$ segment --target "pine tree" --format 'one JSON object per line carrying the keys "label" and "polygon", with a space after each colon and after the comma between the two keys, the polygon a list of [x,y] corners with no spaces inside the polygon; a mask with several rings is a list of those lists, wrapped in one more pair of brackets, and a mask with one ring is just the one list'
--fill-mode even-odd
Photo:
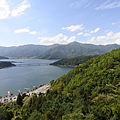
{"label": "pine tree", "polygon": [[22,97],[19,92],[17,99],[17,104],[21,106],[23,105],[22,98]]}

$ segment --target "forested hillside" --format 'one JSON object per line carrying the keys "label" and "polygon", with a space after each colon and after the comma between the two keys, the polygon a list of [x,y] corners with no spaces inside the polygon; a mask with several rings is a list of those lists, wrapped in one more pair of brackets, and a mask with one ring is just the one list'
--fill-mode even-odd
{"label": "forested hillside", "polygon": [[111,51],[111,52],[95,58],[93,58],[86,62],[76,67],[67,74],[61,77],[55,81],[51,81],[51,89],[45,94],[39,94],[39,96],[33,95],[29,97],[25,97],[23,100],[22,104],[19,104],[19,102],[12,104],[10,103],[4,106],[0,106],[0,116],[2,119],[4,113],[4,116],[14,118],[14,120],[48,120],[119,120],[120,116],[120,47],[119,49]]}
{"label": "forested hillside", "polygon": [[70,67],[75,66],[81,64],[91,59],[92,58],[94,58],[98,56],[99,55],[94,55],[92,56],[79,56],[71,58],[64,58],[55,62],[50,64],[51,65],[64,66],[72,66]]}
{"label": "forested hillside", "polygon": [[46,51],[41,55],[37,58],[46,59],[56,59],[69,58],[79,56],[86,55],[84,56],[93,55],[99,55],[103,54],[112,50],[120,47],[120,45],[115,44],[105,45],[100,45],[88,44],[84,44],[76,42],[71,42],[73,43],[70,43],[66,45],[60,45],[56,47],[52,48],[51,48]]}
{"label": "forested hillside", "polygon": [[45,50],[47,50],[48,47],[47,46],[39,45],[22,45],[24,46],[20,46],[16,47],[17,46],[13,47],[15,46],[11,47],[0,47],[0,54],[1,56],[16,57],[32,57],[41,55]]}
{"label": "forested hillside", "polygon": [[33,45],[31,44],[19,46],[7,47],[1,47],[0,45],[0,56],[14,57],[19,58],[28,58],[32,57],[32,58],[49,59],[56,59],[69,58],[77,56],[86,55],[95,55],[102,54],[108,52],[112,50],[120,47],[120,45],[115,44],[105,45],[100,45],[88,44],[84,44],[76,42],[73,42],[65,45],[55,44],[46,46],[48,45]]}

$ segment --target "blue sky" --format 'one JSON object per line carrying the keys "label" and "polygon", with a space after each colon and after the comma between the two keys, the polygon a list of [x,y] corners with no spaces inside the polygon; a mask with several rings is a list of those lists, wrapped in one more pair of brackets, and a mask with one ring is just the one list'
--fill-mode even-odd
{"label": "blue sky", "polygon": [[58,43],[61,44],[66,44],[75,41],[77,41],[81,43],[87,43],[99,45],[100,44],[106,45],[107,44],[111,44],[115,43],[120,44],[120,0],[0,0],[0,46],[17,46],[27,44],[49,45]]}

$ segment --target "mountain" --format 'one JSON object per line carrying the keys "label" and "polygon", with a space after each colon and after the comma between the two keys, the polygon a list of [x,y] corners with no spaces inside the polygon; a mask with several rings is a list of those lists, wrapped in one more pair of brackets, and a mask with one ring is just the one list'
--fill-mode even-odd
{"label": "mountain", "polygon": [[120,47],[119,49],[113,50],[110,52],[102,55],[95,58],[93,58],[86,62],[76,67],[67,74],[59,78],[55,81],[51,81],[51,89],[44,94],[34,95],[28,96],[23,99],[23,94],[20,98],[20,93],[19,96],[20,99],[18,99],[22,102],[22,106],[12,103],[6,104],[0,107],[0,116],[1,120],[6,117],[10,119],[10,118],[22,120],[56,120],[119,120],[120,116]]}
{"label": "mountain", "polygon": [[66,45],[60,45],[56,47],[55,47],[49,49],[41,55],[40,54],[39,58],[46,59],[57,59],[68,58],[77,56],[88,55],[96,55],[103,54],[112,50],[120,47],[120,45],[115,44],[107,45],[100,45],[86,44],[82,44],[77,42],[74,42],[70,43]]}
{"label": "mountain", "polygon": [[81,64],[91,59],[92,58],[94,58],[98,56],[99,55],[93,55],[89,56],[79,56],[71,58],[64,58],[50,64],[50,65],[54,65],[61,66],[73,67],[77,65]]}
{"label": "mountain", "polygon": [[50,45],[50,46],[41,45],[37,45],[27,44],[29,45],[25,45],[16,47],[15,46],[11,47],[0,47],[0,54],[1,56],[16,57],[34,57],[38,56],[42,54],[47,50],[54,47],[59,46],[59,44]]}
{"label": "mountain", "polygon": [[11,57],[32,57],[40,55],[49,48],[47,46],[39,45],[22,45],[24,46],[12,47],[0,47],[0,55]]}
{"label": "mountain", "polygon": [[102,54],[117,48],[120,47],[120,45],[114,44],[103,46],[105,45],[100,45],[86,44],[82,44],[77,42],[73,42],[66,45],[64,45],[56,44],[47,46],[45,45],[31,45],[33,44],[26,45],[15,47],[16,46],[10,47],[0,47],[0,56],[15,57],[21,58],[28,57],[35,57],[45,59],[55,59],[68,58],[77,56],[86,55],[91,55]]}

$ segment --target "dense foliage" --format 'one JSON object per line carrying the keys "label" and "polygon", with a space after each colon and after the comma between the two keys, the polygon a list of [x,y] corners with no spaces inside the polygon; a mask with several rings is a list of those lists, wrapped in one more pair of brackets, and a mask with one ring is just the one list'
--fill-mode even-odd
{"label": "dense foliage", "polygon": [[92,58],[94,58],[98,56],[99,55],[95,55],[91,56],[79,56],[71,58],[64,58],[55,62],[50,64],[51,65],[53,65],[62,66],[60,65],[65,66],[75,66],[83,63],[91,59]]}
{"label": "dense foliage", "polygon": [[[104,55],[93,58],[86,62],[76,67],[66,75],[65,75],[61,77],[57,80],[55,81],[51,81],[51,89],[45,94],[33,95],[29,97],[25,97],[23,100],[23,104],[22,107],[16,104],[10,103],[0,107],[0,110],[3,109],[2,114],[1,112],[0,117],[6,116],[7,117],[11,115],[13,118],[12,120],[46,120],[119,120],[120,116],[120,48],[118,49],[113,51],[109,53],[104,54]],[[6,120],[8,119],[3,118]]]}

